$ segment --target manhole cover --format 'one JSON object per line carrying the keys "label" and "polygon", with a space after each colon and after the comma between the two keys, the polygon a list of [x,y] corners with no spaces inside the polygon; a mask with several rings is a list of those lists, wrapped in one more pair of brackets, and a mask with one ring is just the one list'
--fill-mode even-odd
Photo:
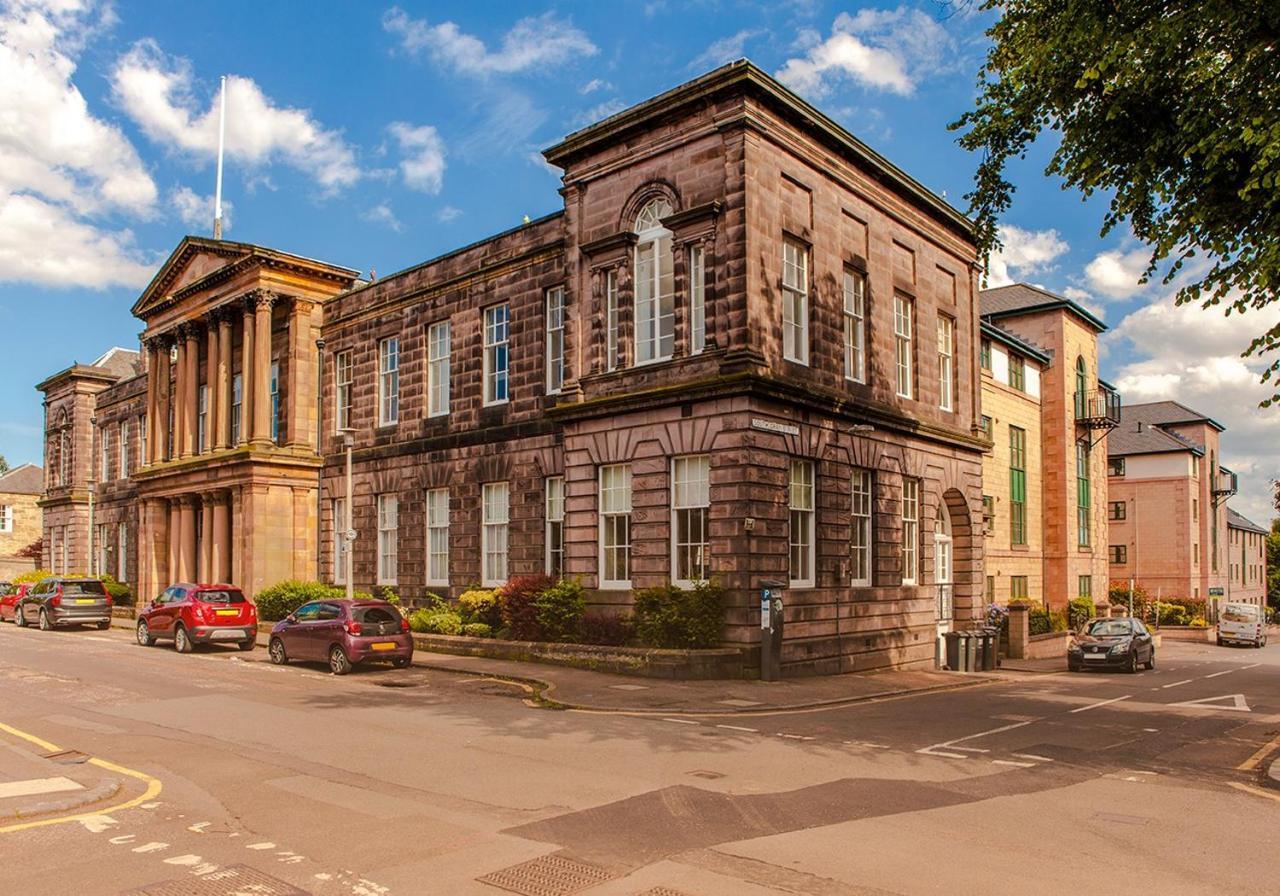
{"label": "manhole cover", "polygon": [[309,892],[297,888],[287,882],[270,876],[256,869],[243,865],[230,865],[212,873],[196,878],[188,877],[158,883],[131,891],[122,896],[241,896],[248,893],[257,896],[312,896]]}
{"label": "manhole cover", "polygon": [[565,896],[612,879],[614,875],[602,868],[556,855],[549,855],[523,863],[477,878],[477,881],[524,896]]}
{"label": "manhole cover", "polygon": [[398,680],[381,680],[374,683],[378,686],[388,688],[414,688],[422,686],[422,682]]}

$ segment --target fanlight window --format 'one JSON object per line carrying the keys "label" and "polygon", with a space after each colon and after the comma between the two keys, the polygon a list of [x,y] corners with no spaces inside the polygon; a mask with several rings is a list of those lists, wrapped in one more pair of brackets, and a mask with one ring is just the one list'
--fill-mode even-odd
{"label": "fanlight window", "polygon": [[647,203],[638,214],[635,227],[637,238],[635,265],[635,334],[637,363],[643,363],[671,359],[674,349],[674,268],[671,232],[662,226],[661,220],[672,214],[672,207],[665,198],[656,198]]}

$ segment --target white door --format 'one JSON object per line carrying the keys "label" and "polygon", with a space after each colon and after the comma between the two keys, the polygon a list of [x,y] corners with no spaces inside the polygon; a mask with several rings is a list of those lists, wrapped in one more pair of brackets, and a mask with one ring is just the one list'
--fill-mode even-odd
{"label": "white door", "polygon": [[953,589],[953,545],[946,507],[940,507],[935,524],[935,571],[934,579],[936,590],[936,653],[940,666],[945,655],[945,646],[944,635],[952,629],[954,618]]}

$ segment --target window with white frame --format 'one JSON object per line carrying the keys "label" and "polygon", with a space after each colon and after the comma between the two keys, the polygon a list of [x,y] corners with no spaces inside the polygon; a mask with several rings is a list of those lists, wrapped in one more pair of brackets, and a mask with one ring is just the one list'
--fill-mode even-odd
{"label": "window with white frame", "polygon": [[896,360],[896,389],[898,397],[913,398],[913,321],[912,317],[913,301],[907,297],[899,294],[894,296],[894,325]]}
{"label": "window with white frame", "polygon": [[391,494],[377,495],[376,508],[377,512],[378,554],[377,585],[396,585],[398,572],[398,496]]}
{"label": "window with white frame", "polygon": [[351,427],[351,416],[353,385],[354,381],[353,353],[350,349],[336,353],[335,360],[335,428],[338,433]]}
{"label": "window with white frame", "polygon": [[243,390],[242,374],[237,374],[233,377],[232,385],[231,430],[231,442],[232,446],[240,445],[242,430]]}
{"label": "window with white frame", "polygon": [[[208,442],[208,411],[209,389],[208,385],[200,385],[198,393],[197,440],[196,453],[201,454],[207,452]],[[275,395],[275,376],[272,380],[273,389],[272,396],[274,409]],[[275,437],[275,433],[273,428],[273,440]]]}
{"label": "window with white frame", "polygon": [[442,321],[430,326],[428,333],[428,415],[432,417],[447,415],[450,409],[451,370],[451,326],[449,321]]}
{"label": "window with white frame", "polygon": [[10,505],[0,505],[0,532],[7,533],[13,532],[14,524],[14,508]]}
{"label": "window with white frame", "polygon": [[389,337],[379,341],[378,346],[379,367],[378,388],[379,410],[379,426],[388,426],[398,423],[399,407],[399,337]]}
{"label": "window with white frame", "polygon": [[110,549],[109,534],[110,530],[108,524],[99,524],[96,528],[96,567],[90,571],[91,575],[95,576],[108,574]]}
{"label": "window with white frame", "polygon": [[807,365],[809,352],[808,321],[808,248],[793,239],[783,239],[782,286],[783,316],[783,355],[786,360]]}
{"label": "window with white frame", "polygon": [[118,582],[125,583],[129,581],[127,573],[128,537],[127,524],[122,521],[117,524],[116,553],[116,570],[115,577]]}
{"label": "window with white frame", "polygon": [[689,251],[690,339],[690,354],[700,354],[705,348],[706,342],[705,273],[705,251],[702,246],[692,246]]}
{"label": "window with white frame", "polygon": [[937,343],[939,374],[939,407],[945,411],[952,411],[954,403],[954,322],[950,317],[940,316],[937,322]]}
{"label": "window with white frame", "polygon": [[482,485],[482,584],[487,587],[495,587],[504,583],[507,579],[508,563],[509,487],[508,482],[492,482]]}
{"label": "window with white frame", "polygon": [[814,571],[815,557],[815,496],[814,463],[806,460],[792,459],[790,463],[789,492],[789,577],[791,587],[812,587],[815,583]]}
{"label": "window with white frame", "polygon": [[484,310],[484,405],[492,405],[508,402],[509,396],[509,305],[504,303]]}
{"label": "window with white frame", "polygon": [[109,458],[110,454],[110,431],[104,426],[99,429],[100,459],[100,478],[102,482],[106,482],[111,479]]}
{"label": "window with white frame", "polygon": [[449,581],[449,493],[445,487],[427,491],[427,584],[436,585],[447,585]]}
{"label": "window with white frame", "polygon": [[873,484],[872,471],[864,469],[854,469],[852,477],[851,525],[851,584],[857,586],[870,586],[872,582],[872,504]]}
{"label": "window with white frame", "polygon": [[130,452],[129,448],[130,426],[129,420],[120,420],[118,441],[119,447],[119,478],[128,479],[130,466]]}
{"label": "window with white frame", "polygon": [[635,252],[635,325],[636,363],[643,363],[671,359],[674,351],[674,262],[671,232],[662,225],[661,219],[673,213],[670,204],[664,198],[656,198],[646,204],[637,217],[635,229],[637,240]]}
{"label": "window with white frame", "polygon": [[563,576],[564,544],[563,539],[564,517],[564,476],[552,476],[545,479],[546,557],[545,568],[547,575],[557,578]]}
{"label": "window with white frame", "polygon": [[546,390],[548,394],[558,393],[563,386],[565,353],[564,306],[564,287],[555,287],[546,292]]}
{"label": "window with white frame", "polygon": [[607,272],[606,281],[606,369],[610,371],[615,370],[618,364],[619,332],[618,286],[616,270]]}
{"label": "window with white frame", "polygon": [[710,498],[709,493],[709,454],[673,458],[672,493],[674,559],[672,577],[675,582],[685,586],[708,579],[710,574],[709,525]]}
{"label": "window with white frame", "polygon": [[866,327],[865,323],[866,313],[865,305],[866,275],[858,271],[848,269],[844,270],[843,292],[844,350],[844,363],[845,377],[850,380],[862,383],[866,382],[866,360],[865,355]]}
{"label": "window with white frame", "polygon": [[279,362],[272,362],[270,366],[270,381],[269,385],[270,395],[270,438],[273,443],[278,443],[281,435],[280,375]]}
{"label": "window with white frame", "polygon": [[350,527],[345,498],[335,498],[332,502],[333,532],[333,566],[332,581],[336,584],[345,585],[347,578],[350,544],[346,537],[346,532]]}
{"label": "window with white frame", "polygon": [[147,417],[144,413],[137,418],[138,432],[138,451],[137,466],[144,466],[148,460],[148,436]]}
{"label": "window with white frame", "polygon": [[631,472],[629,464],[601,466],[599,475],[601,588],[621,588],[630,587],[630,558]]}
{"label": "window with white frame", "polygon": [[903,482],[902,507],[902,585],[914,585],[918,582],[919,566],[920,483],[918,479],[906,478]]}

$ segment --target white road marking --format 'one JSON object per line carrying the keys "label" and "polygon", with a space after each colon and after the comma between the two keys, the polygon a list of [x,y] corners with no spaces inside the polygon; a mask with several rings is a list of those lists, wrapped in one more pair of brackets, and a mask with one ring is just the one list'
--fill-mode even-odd
{"label": "white road marking", "polygon": [[1025,768],[1035,767],[1035,763],[1025,762],[1020,762],[1009,760],[991,760],[992,764]]}
{"label": "white road marking", "polygon": [[166,864],[184,866],[195,866],[200,865],[203,861],[202,857],[190,854],[178,856],[163,860]]}
{"label": "white road marking", "polygon": [[109,842],[116,845],[121,845],[126,844],[136,839],[136,835],[130,834],[122,835],[114,838],[110,838]]}
{"label": "white road marking", "polygon": [[1241,671],[1249,670],[1250,669],[1255,668],[1261,665],[1261,663],[1255,663],[1241,667]]}
{"label": "white road marking", "polygon": [[717,724],[716,727],[721,729],[752,733],[758,733],[758,729],[746,727],[722,724]]}
{"label": "white road marking", "polygon": [[191,869],[190,874],[198,876],[202,876],[211,875],[218,871],[220,867],[216,864],[210,863],[204,863]]}
{"label": "white road marking", "polygon": [[150,842],[141,846],[134,848],[132,851],[136,853],[149,853],[163,850],[168,848],[170,844],[163,842]]}
{"label": "white road marking", "polygon": [[1054,762],[1052,758],[1041,756],[1034,754],[1027,754],[1015,753],[1014,756],[1019,758],[1042,762]]}
{"label": "white road marking", "polygon": [[270,842],[262,842],[258,843],[245,845],[247,849],[260,851],[263,850],[275,849],[277,844]]}
{"label": "white road marking", "polygon": [[1103,701],[1068,711],[1073,714],[1087,711],[1128,699],[1133,695],[1127,695]]}
{"label": "white road marking", "polygon": [[1191,683],[1194,679],[1189,679],[1172,683],[1162,686],[1162,689],[1166,689],[1176,687],[1187,684],[1187,683]]}
{"label": "white road marking", "polygon": [[108,829],[118,823],[115,819],[110,816],[104,815],[98,815],[85,818],[79,820],[83,827],[91,833],[99,833]]}
{"label": "white road marking", "polygon": [[779,733],[778,736],[783,738],[801,740],[810,741],[815,739],[814,737],[798,735],[799,734]]}
{"label": "white road marking", "polygon": [[[1172,706],[1188,708],[1231,711],[1238,712],[1252,712],[1246,701],[1243,694],[1232,694],[1215,697],[1170,704]],[[1232,700],[1232,705],[1221,705],[1218,701]]]}
{"label": "white road marking", "polygon": [[[929,752],[927,755],[956,759],[967,759],[972,757],[962,754],[936,751],[938,752]],[[926,751],[920,750],[916,752],[922,753]]]}
{"label": "white road marking", "polygon": [[82,785],[68,778],[59,776],[49,778],[33,779],[0,783],[0,799],[64,792],[83,789]]}
{"label": "white road marking", "polygon": [[990,752],[990,749],[976,748],[959,746],[952,744],[954,745],[950,745],[950,749],[970,753],[980,753],[984,754]]}
{"label": "white road marking", "polygon": [[1205,676],[1206,679],[1210,679],[1222,676],[1233,672],[1238,670],[1232,669],[1227,669],[1229,670],[1222,671]]}
{"label": "white road marking", "polygon": [[944,756],[948,758],[968,758],[958,754],[945,752],[949,750],[957,750],[971,752],[987,752],[989,751],[958,746],[962,742],[971,740],[1016,729],[1031,724],[1039,719],[1033,719],[1008,725],[925,747],[917,750],[919,754]]}
{"label": "white road marking", "polygon": [[671,718],[663,718],[661,721],[679,724],[690,725],[699,725],[699,721]]}
{"label": "white road marking", "polygon": [[187,830],[199,834],[205,834],[205,828],[209,827],[212,823],[210,822],[202,822],[188,826]]}

